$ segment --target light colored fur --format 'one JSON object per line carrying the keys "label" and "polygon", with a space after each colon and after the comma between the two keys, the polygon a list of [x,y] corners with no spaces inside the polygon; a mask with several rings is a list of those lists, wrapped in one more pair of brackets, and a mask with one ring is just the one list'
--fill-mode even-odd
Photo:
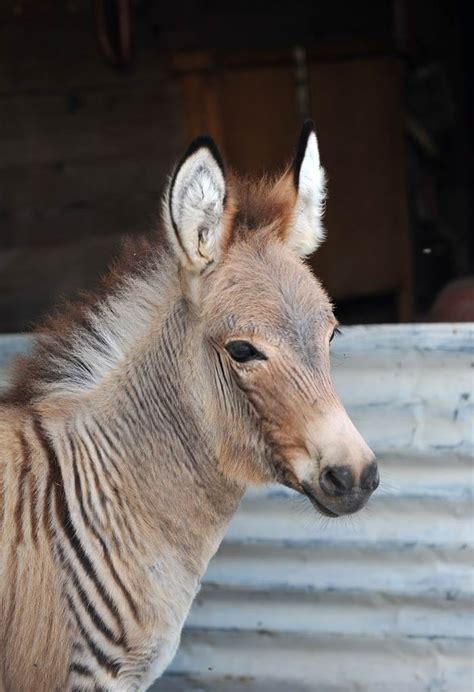
{"label": "light colored fur", "polygon": [[300,169],[299,180],[298,199],[296,203],[289,242],[292,249],[300,256],[306,257],[316,250],[324,240],[325,232],[322,223],[326,193],[326,178],[324,170],[321,166],[316,134],[312,132],[309,137],[306,152]]}
{"label": "light colored fur", "polygon": [[[318,483],[319,473],[327,464],[347,463],[358,479],[373,456],[349,420],[331,384],[329,372],[329,339],[336,323],[326,293],[298,256],[320,241],[321,181],[319,163],[310,137],[309,159],[302,162],[304,200],[294,188],[289,172],[275,183],[250,188],[224,176],[208,147],[197,148],[182,164],[173,180],[164,219],[168,241],[150,251],[138,270],[123,274],[116,288],[65,328],[48,331],[0,409],[0,568],[0,682],[7,691],[70,689],[143,690],[166,668],[178,646],[181,630],[203,574],[247,485],[278,481],[307,494],[339,513],[355,510],[366,498],[349,508],[341,498],[326,498]],[[266,358],[242,363],[233,361],[226,347],[233,340],[250,341]],[[317,196],[311,196],[311,167],[316,165]]]}

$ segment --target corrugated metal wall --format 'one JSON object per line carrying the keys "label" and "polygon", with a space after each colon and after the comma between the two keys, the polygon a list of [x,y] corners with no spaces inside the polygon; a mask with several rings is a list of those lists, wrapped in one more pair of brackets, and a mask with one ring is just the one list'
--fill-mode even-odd
{"label": "corrugated metal wall", "polygon": [[[181,646],[169,673],[154,689],[166,692],[208,690],[223,692],[253,690],[296,692],[376,691],[470,692],[473,688],[473,497],[474,325],[395,325],[346,328],[333,347],[333,372],[337,387],[353,419],[379,456],[383,484],[363,514],[337,521],[319,518],[306,501],[279,487],[248,493],[207,573],[184,632]],[[4,350],[21,346],[5,336]]]}

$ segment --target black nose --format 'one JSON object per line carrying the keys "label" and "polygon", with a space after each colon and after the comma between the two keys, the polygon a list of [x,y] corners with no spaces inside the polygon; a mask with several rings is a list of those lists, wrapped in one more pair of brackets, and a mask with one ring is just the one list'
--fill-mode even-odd
{"label": "black nose", "polygon": [[354,482],[352,471],[348,466],[340,465],[325,467],[322,471],[319,478],[320,486],[327,495],[334,496],[343,496],[349,494],[353,488]]}
{"label": "black nose", "polygon": [[377,463],[374,461],[369,464],[364,470],[361,475],[360,482],[360,487],[364,490],[372,492],[376,490],[380,482],[380,478]]}

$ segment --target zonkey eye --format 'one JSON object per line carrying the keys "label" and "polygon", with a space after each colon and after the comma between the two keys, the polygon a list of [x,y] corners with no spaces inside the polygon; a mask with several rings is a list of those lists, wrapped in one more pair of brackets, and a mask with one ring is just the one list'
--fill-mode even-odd
{"label": "zonkey eye", "polygon": [[253,360],[266,360],[266,356],[256,349],[251,343],[241,340],[237,340],[228,343],[225,348],[231,357],[236,361],[240,363],[244,363]]}
{"label": "zonkey eye", "polygon": [[329,341],[332,342],[336,334],[341,334],[341,331],[337,326],[333,331],[332,333]]}

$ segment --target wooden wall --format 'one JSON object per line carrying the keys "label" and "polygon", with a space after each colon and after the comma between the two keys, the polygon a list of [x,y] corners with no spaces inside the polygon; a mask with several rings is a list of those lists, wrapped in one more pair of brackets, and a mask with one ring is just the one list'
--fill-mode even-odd
{"label": "wooden wall", "polygon": [[[373,55],[345,55],[339,47],[333,54],[308,53],[306,62],[307,76],[307,115],[314,118],[320,144],[321,158],[328,177],[328,195],[325,217],[328,238],[310,260],[311,265],[337,304],[356,299],[370,301],[382,296],[390,297],[396,306],[395,314],[402,322],[412,319],[411,249],[409,231],[403,126],[403,73],[400,59],[380,52]],[[188,138],[208,130],[217,140],[231,164],[241,173],[277,172],[292,157],[303,118],[297,96],[296,67],[290,53],[228,52],[218,53],[187,53],[176,56],[174,64],[181,80],[185,97],[186,129]]]}
{"label": "wooden wall", "polygon": [[183,144],[178,91],[156,46],[151,27],[137,25],[139,50],[134,68],[120,72],[107,65],[97,49],[93,19],[86,2],[56,3],[55,10],[15,15],[11,2],[8,11],[0,9],[0,332],[24,329],[62,295],[70,295],[78,289],[91,287],[116,252],[123,234],[146,231],[154,224],[163,183]]}
{"label": "wooden wall", "polygon": [[[406,203],[401,62],[388,56],[385,40],[321,41],[306,54],[307,109],[300,108],[294,53],[288,49],[212,50],[195,52],[179,49],[183,39],[168,40],[172,26],[193,28],[181,16],[167,19],[158,6],[147,14],[144,2],[133,5],[136,54],[133,67],[120,71],[107,64],[98,49],[90,0],[20,0],[5,7],[0,1],[0,332],[25,330],[62,297],[92,287],[118,249],[123,235],[145,232],[155,225],[165,178],[189,138],[208,131],[222,147],[229,163],[243,174],[275,170],[291,157],[304,115],[315,116],[323,161],[329,175],[327,214],[328,240],[311,262],[337,304],[355,299],[374,300],[386,295],[398,305],[398,318],[411,319],[411,253]],[[276,42],[276,19],[270,27]]]}

